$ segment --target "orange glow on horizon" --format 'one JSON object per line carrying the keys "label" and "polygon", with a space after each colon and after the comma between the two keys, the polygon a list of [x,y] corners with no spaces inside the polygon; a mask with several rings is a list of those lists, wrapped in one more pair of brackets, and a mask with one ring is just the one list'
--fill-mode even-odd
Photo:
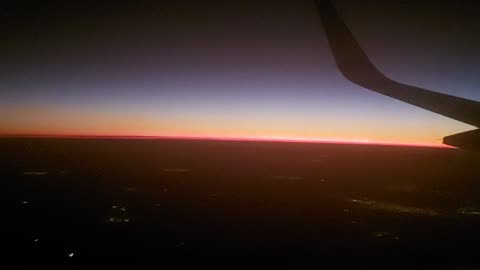
{"label": "orange glow on horizon", "polygon": [[119,139],[123,140],[134,139],[173,140],[201,140],[224,141],[237,141],[282,142],[302,143],[337,144],[375,145],[395,146],[418,147],[451,148],[456,148],[454,147],[439,143],[437,144],[433,143],[407,142],[374,141],[364,140],[350,140],[330,138],[313,138],[291,137],[263,136],[252,137],[246,136],[196,136],[174,135],[118,135],[96,134],[0,134],[0,138],[67,138],[90,139]]}
{"label": "orange glow on horizon", "polygon": [[446,134],[453,134],[463,131],[468,127],[448,125],[441,121],[447,121],[439,116],[439,122],[433,121],[426,123],[421,122],[407,121],[391,124],[388,119],[378,118],[372,121],[341,117],[313,118],[294,116],[266,116],[260,113],[252,115],[220,114],[181,113],[163,114],[138,110],[130,110],[127,115],[122,108],[111,108],[100,111],[94,107],[90,109],[71,107],[49,107],[38,105],[26,106],[12,106],[0,109],[8,116],[2,120],[0,127],[0,137],[68,137],[91,138],[140,139],[176,139],[266,141],[317,143],[361,144],[436,147],[449,147],[442,144],[441,138]]}

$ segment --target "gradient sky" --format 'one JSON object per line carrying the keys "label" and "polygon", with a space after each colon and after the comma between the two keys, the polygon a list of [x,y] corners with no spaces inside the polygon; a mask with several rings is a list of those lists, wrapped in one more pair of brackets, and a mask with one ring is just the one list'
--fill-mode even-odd
{"label": "gradient sky", "polygon": [[[96,5],[66,3],[62,6],[42,3],[35,6],[7,6],[2,10],[0,27],[3,36],[0,48],[0,134],[61,135],[177,136],[252,137],[439,144],[444,136],[468,130],[473,127],[378,94],[355,85],[343,78],[335,65],[313,1],[308,0],[274,1],[158,1],[154,4]],[[335,5],[375,65],[388,76],[396,81],[480,101],[480,75],[478,9],[473,1],[458,3],[438,1],[354,1],[336,0]]]}

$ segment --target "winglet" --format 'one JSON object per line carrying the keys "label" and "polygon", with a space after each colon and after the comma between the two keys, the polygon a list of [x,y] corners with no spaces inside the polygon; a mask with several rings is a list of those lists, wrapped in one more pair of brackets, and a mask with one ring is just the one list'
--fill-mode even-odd
{"label": "winglet", "polygon": [[440,93],[396,82],[387,77],[379,71],[369,59],[348,28],[337,12],[330,0],[316,0],[316,2],[327,37],[337,65],[340,70],[345,77],[352,82],[368,89],[402,101],[448,117],[480,128],[480,102]]}

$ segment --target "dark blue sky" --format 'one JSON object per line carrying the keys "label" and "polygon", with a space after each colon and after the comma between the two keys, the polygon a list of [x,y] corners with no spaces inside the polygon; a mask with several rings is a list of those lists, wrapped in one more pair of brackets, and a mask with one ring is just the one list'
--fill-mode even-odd
{"label": "dark blue sky", "polygon": [[[163,1],[154,4],[94,5],[68,3],[63,6],[41,3],[36,6],[6,7],[2,12],[2,29],[7,39],[0,45],[2,61],[0,65],[0,109],[6,117],[1,124],[3,133],[230,136],[239,137],[288,137],[372,141],[436,143],[442,136],[469,129],[469,126],[377,94],[352,84],[343,78],[335,66],[313,1],[171,1]],[[479,56],[480,41],[477,35],[480,31],[475,3],[448,3],[427,1],[339,1],[334,3],[357,38],[378,68],[394,80],[480,101]]]}

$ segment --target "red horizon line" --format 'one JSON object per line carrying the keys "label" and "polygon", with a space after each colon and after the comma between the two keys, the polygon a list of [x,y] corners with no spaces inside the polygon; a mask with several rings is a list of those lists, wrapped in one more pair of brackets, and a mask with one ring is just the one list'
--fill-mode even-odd
{"label": "red horizon line", "polygon": [[345,140],[325,139],[292,138],[270,137],[230,137],[208,136],[186,136],[164,135],[89,135],[61,134],[0,134],[0,138],[54,138],[77,139],[109,139],[126,140],[141,139],[145,140],[149,139],[164,140],[200,140],[223,141],[247,141],[270,142],[314,143],[333,144],[373,145],[397,146],[414,147],[447,148],[456,148],[454,147],[442,144],[407,143],[389,142],[359,141],[352,140],[352,141]]}

